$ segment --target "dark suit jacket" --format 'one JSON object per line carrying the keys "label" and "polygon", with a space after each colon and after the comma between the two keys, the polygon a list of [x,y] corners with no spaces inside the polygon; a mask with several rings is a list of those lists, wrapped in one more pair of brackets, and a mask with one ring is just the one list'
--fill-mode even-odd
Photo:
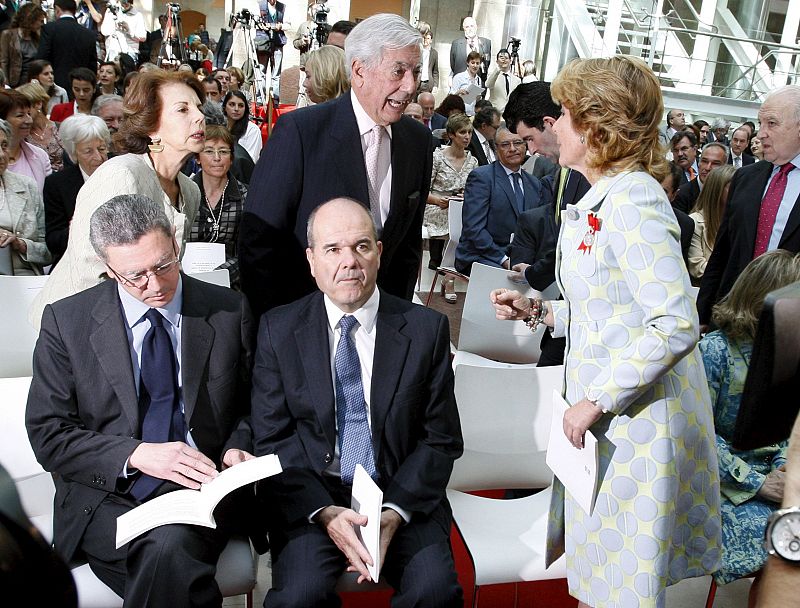
{"label": "dark suit jacket", "polygon": [[696,177],[691,181],[680,186],[676,195],[672,203],[673,208],[687,214],[691,212],[700,193],[699,178]]}
{"label": "dark suit jacket", "polygon": [[[347,196],[369,205],[367,177],[356,120],[349,94],[331,101],[282,115],[258,161],[251,179],[240,231],[240,266],[243,289],[256,315],[280,304],[290,302],[315,290],[305,255],[307,219],[314,208],[334,197]],[[392,128],[392,165],[391,206],[381,234],[383,250],[377,284],[389,293],[411,300],[421,258],[421,230],[423,213],[430,185],[432,156],[430,132],[420,123],[404,115]]]}
{"label": "dark suit jacket", "polygon": [[[774,167],[772,163],[761,161],[737,170],[731,182],[725,213],[716,238],[715,245],[702,278],[698,300],[698,310],[701,325],[710,322],[712,306],[728,293],[745,266],[752,260],[762,199]],[[800,198],[797,199],[790,213],[778,247],[794,253],[800,252]]]}
{"label": "dark suit jacket", "polygon": [[[455,75],[466,70],[467,68],[466,58],[468,54],[466,40],[463,36],[456,39],[451,43],[450,52],[450,66],[451,74]],[[492,59],[491,40],[483,37],[479,37],[481,45],[480,52],[482,56],[481,78],[481,82],[485,82],[489,67]]]}
{"label": "dark suit jacket", "polygon": [[78,67],[85,67],[95,74],[97,70],[96,34],[78,24],[74,18],[63,17],[43,26],[37,54],[38,58],[50,61],[53,66],[55,82],[69,92],[71,97],[71,83],[69,77],[70,71]]}
{"label": "dark suit jacket", "polygon": [[479,140],[475,131],[473,130],[470,142],[466,149],[477,159],[479,166],[483,166],[489,164],[485,151]]}
{"label": "dark suit jacket", "polygon": [[47,246],[53,257],[53,266],[55,266],[66,250],[69,231],[69,225],[74,212],[77,194],[84,183],[83,176],[78,166],[70,165],[61,171],[53,173],[45,178],[43,192],[46,229],[45,238]]}
{"label": "dark suit jacket", "polygon": [[[447,118],[438,113],[434,112],[430,120],[430,127],[431,131],[439,129],[446,129]],[[439,138],[433,137],[433,146],[436,147],[442,146],[444,142]]]}
{"label": "dark suit jacket", "polygon": [[[745,152],[742,155],[742,167],[756,163],[755,157]],[[727,164],[732,165],[733,163],[733,158],[731,153],[728,153]]]}
{"label": "dark suit jacket", "polygon": [[[511,235],[515,230],[520,213],[517,206],[511,182],[499,160],[491,164],[473,169],[466,181],[462,214],[462,233],[456,251],[456,263],[467,272],[474,261],[499,266],[507,251]],[[524,195],[524,211],[548,203],[552,196],[542,187],[539,180],[521,171]]]}
{"label": "dark suit jacket", "polygon": [[[124,493],[128,482],[118,477],[131,453],[141,444],[141,420],[131,364],[131,357],[115,281],[109,281],[47,306],[43,314],[41,330],[34,352],[34,371],[25,418],[29,436],[36,457],[46,470],[55,473],[54,544],[68,563],[76,554],[92,513],[109,493]],[[218,465],[227,448],[250,448],[250,437],[247,427],[238,432],[238,420],[249,413],[249,376],[253,327],[245,300],[236,292],[183,276],[182,339],[182,390],[186,422],[199,449]]]}
{"label": "dark suit jacket", "polygon": [[[555,219],[555,202],[558,198],[558,193],[553,190],[553,182],[557,186],[558,173],[552,178],[548,178],[541,183],[552,191],[552,201],[547,204],[527,211],[520,215],[514,233],[514,240],[509,248],[510,265],[525,263],[530,265],[525,272],[526,279],[533,288],[542,291],[555,281],[555,253],[559,229]],[[569,204],[576,204],[592,186],[579,172],[571,171],[564,187],[564,193],[561,198],[562,209]]]}
{"label": "dark suit jacket", "polygon": [[[414,516],[429,515],[445,501],[445,490],[455,459],[461,456],[463,445],[454,393],[454,379],[449,360],[449,330],[446,316],[381,292],[373,364],[370,409],[373,448],[385,502],[394,503]],[[292,527],[305,522],[310,514],[323,507],[337,503],[330,488],[341,483],[336,478],[322,475],[335,454],[336,429],[335,396],[332,380],[328,325],[322,294],[314,293],[297,302],[270,311],[262,319],[259,331],[252,401],[252,417],[256,455],[277,453],[285,473],[259,484],[271,496],[270,507],[275,513],[271,526]]]}

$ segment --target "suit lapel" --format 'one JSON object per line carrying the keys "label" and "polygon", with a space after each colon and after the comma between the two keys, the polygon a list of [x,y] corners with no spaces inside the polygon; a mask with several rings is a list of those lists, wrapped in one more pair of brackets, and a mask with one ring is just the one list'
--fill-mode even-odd
{"label": "suit lapel", "polygon": [[526,171],[520,171],[523,183],[524,207],[525,211],[532,209],[537,206],[540,201],[538,184]]}
{"label": "suit lapel", "polygon": [[517,209],[516,200],[509,178],[503,166],[498,160],[494,162],[495,173],[494,180],[499,189],[505,193],[508,202],[516,218],[519,214],[519,210]]}
{"label": "suit lapel", "polygon": [[116,291],[117,282],[108,280],[104,287],[102,294],[91,311],[97,325],[90,335],[89,340],[96,358],[109,384],[114,391],[122,409],[129,421],[132,433],[139,434],[139,416],[138,401],[131,363],[131,356],[128,339],[124,328],[121,307]]}
{"label": "suit lapel", "polygon": [[197,401],[199,390],[213,345],[215,331],[207,320],[208,311],[202,298],[197,295],[192,279],[183,275],[183,297],[181,327],[181,368],[184,415],[187,426],[191,427],[191,420]]}
{"label": "suit lapel", "polygon": [[308,391],[321,428],[324,432],[330,446],[335,446],[335,396],[331,374],[331,360],[326,311],[323,302],[322,294],[317,294],[309,303],[303,315],[305,317],[299,328],[295,332],[296,347],[301,358],[305,376],[304,384]]}
{"label": "suit lapel", "polygon": [[351,101],[349,93],[332,102],[333,108],[332,124],[329,134],[335,144],[332,148],[338,151],[333,155],[339,167],[339,175],[341,180],[343,192],[347,192],[356,200],[369,202],[368,184],[363,152],[361,146],[361,139]]}
{"label": "suit lapel", "polygon": [[392,125],[391,150],[391,167],[392,171],[390,209],[383,228],[382,241],[387,242],[398,242],[391,235],[396,232],[404,235],[407,222],[411,221],[413,214],[407,213],[409,203],[408,184],[410,183],[409,174],[412,164],[407,162],[400,162],[404,155],[408,154],[413,145],[409,137],[409,131],[403,124],[404,118]]}
{"label": "suit lapel", "polygon": [[410,344],[410,340],[400,332],[406,322],[404,315],[390,311],[382,297],[377,319],[375,352],[373,361],[370,409],[372,424],[372,439],[376,462],[380,462],[381,439],[386,419],[394,397]]}
{"label": "suit lapel", "polygon": [[7,177],[11,189],[7,191],[7,202],[9,211],[14,222],[13,230],[19,230],[19,223],[25,216],[25,210],[28,204],[28,198],[24,196],[25,189],[20,180],[13,176],[13,181]]}

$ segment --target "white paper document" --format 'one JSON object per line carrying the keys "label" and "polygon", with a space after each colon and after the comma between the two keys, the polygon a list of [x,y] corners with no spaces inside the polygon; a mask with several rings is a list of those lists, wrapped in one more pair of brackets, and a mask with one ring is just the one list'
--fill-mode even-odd
{"label": "white paper document", "polygon": [[366,526],[354,526],[357,535],[366,548],[372,558],[374,566],[366,565],[373,582],[378,582],[381,568],[380,557],[380,525],[383,500],[383,495],[381,490],[360,464],[355,469],[352,489],[351,502],[351,509],[361,514],[367,516],[368,520]]}
{"label": "white paper document", "polygon": [[117,518],[116,548],[119,548],[141,534],[161,525],[177,523],[199,525],[211,528],[217,528],[213,512],[218,503],[228,494],[241,487],[280,473],[282,469],[277,455],[266,455],[236,465],[222,472],[213,481],[202,485],[199,490],[186,489],[170,492],[149,500]]}
{"label": "white paper document", "polygon": [[215,269],[226,262],[225,245],[220,243],[192,242],[186,243],[181,263],[182,268],[186,274],[193,274],[201,272],[207,272]]}
{"label": "white paper document", "polygon": [[546,463],[587,515],[591,515],[595,503],[599,462],[598,442],[595,436],[588,429],[584,438],[584,448],[579,450],[570,443],[563,431],[563,418],[569,406],[559,392],[553,390],[553,408],[549,441],[546,459]]}
{"label": "white paper document", "polygon": [[474,84],[470,84],[467,88],[467,93],[463,97],[464,103],[468,105],[473,104],[484,91],[483,87]]}

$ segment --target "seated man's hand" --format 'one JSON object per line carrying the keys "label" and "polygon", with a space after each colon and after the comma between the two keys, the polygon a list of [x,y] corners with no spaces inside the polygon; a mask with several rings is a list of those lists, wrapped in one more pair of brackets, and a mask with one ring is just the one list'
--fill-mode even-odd
{"label": "seated man's hand", "polygon": [[245,450],[235,449],[228,449],[225,454],[222,461],[222,469],[224,470],[233,466],[249,460],[255,459],[255,456]]}
{"label": "seated man's hand", "polygon": [[322,526],[336,545],[342,552],[349,562],[348,571],[356,571],[360,575],[358,581],[371,580],[366,564],[374,565],[368,552],[356,535],[353,526],[365,526],[369,518],[345,507],[331,506],[325,508],[316,515],[316,522]]}
{"label": "seated man's hand", "polygon": [[130,456],[128,462],[130,466],[144,473],[156,478],[168,480],[192,489],[199,489],[201,484],[209,482],[215,478],[218,474],[213,461],[197,450],[182,442],[169,442],[167,443],[141,443]]}
{"label": "seated man's hand", "polygon": [[387,551],[393,537],[398,528],[402,525],[403,521],[402,517],[393,509],[387,508],[382,511],[381,518],[380,547],[381,564],[384,564]]}

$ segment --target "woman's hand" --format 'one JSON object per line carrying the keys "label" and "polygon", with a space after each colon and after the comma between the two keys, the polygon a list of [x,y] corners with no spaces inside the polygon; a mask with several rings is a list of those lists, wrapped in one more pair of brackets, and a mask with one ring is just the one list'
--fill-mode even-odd
{"label": "woman's hand", "polygon": [[778,504],[782,503],[785,478],[785,472],[779,468],[767,474],[761,488],[757,491],[757,495],[761,498]]}
{"label": "woman's hand", "polygon": [[563,423],[563,428],[565,435],[572,445],[578,449],[584,448],[584,436],[589,427],[590,427],[602,417],[603,413],[600,407],[587,399],[584,399],[579,402],[568,409],[564,416]]}
{"label": "woman's hand", "polygon": [[444,196],[430,193],[428,196],[427,203],[436,206],[442,209],[447,209],[449,206],[449,200]]}
{"label": "woman's hand", "polygon": [[493,290],[490,294],[490,298],[495,310],[496,318],[500,320],[522,320],[527,316],[530,309],[530,299],[517,291],[501,288]]}
{"label": "woman's hand", "polygon": [[11,247],[11,249],[23,255],[27,253],[27,245],[25,241],[8,232],[4,232],[0,233],[0,247]]}

